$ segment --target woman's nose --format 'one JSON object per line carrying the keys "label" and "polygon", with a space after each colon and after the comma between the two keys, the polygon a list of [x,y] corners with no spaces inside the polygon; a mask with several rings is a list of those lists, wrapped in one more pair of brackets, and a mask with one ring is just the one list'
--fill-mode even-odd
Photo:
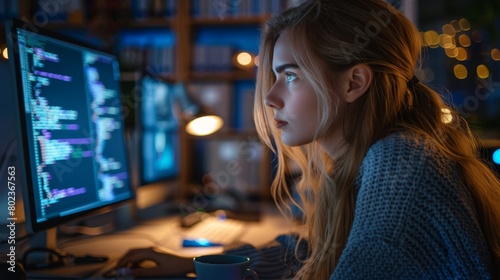
{"label": "woman's nose", "polygon": [[265,105],[275,109],[279,109],[283,107],[283,102],[278,93],[279,91],[279,89],[276,84],[275,84],[268,93],[265,98]]}

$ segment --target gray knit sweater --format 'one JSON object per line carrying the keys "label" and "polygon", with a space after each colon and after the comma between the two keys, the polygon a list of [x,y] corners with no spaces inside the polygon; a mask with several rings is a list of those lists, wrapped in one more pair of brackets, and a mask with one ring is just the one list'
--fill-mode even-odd
{"label": "gray knit sweater", "polygon": [[[430,142],[422,138],[406,137],[398,133],[377,142],[371,147],[363,161],[356,180],[357,195],[354,222],[345,248],[331,279],[490,279],[491,257],[476,217],[474,206],[470,192],[464,184],[456,167],[437,151]],[[253,268],[259,273],[260,279],[279,279],[291,276],[301,265],[293,253],[296,239],[293,235],[278,237],[274,243],[265,248],[258,250],[250,246],[244,246],[227,252],[246,255],[253,259]],[[307,253],[307,244],[301,244],[303,255]]]}

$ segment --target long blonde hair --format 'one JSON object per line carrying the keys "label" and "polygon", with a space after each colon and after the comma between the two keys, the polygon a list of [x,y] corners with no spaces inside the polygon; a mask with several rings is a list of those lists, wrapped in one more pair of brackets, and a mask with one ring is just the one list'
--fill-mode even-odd
{"label": "long blonde hair", "polygon": [[[418,31],[406,17],[382,0],[310,0],[289,9],[282,14],[271,18],[267,23],[260,47],[260,65],[258,70],[254,116],[259,135],[264,143],[276,153],[278,164],[272,187],[273,197],[279,205],[287,205],[288,199],[303,209],[305,226],[311,251],[295,279],[327,279],[334,270],[347,241],[353,222],[355,202],[354,183],[362,161],[369,147],[376,141],[396,131],[407,131],[428,136],[443,154],[458,164],[464,181],[473,194],[479,220],[485,237],[496,263],[500,266],[500,183],[485,163],[479,159],[477,140],[468,127],[464,119],[459,116],[454,109],[445,104],[439,94],[420,82],[409,83],[418,67],[422,47]],[[272,109],[266,106],[264,101],[275,80],[272,70],[273,49],[278,37],[286,29],[290,36],[294,58],[314,89],[318,99],[318,112],[322,116],[318,136],[328,133],[327,128],[334,126],[342,128],[344,139],[344,154],[334,161],[314,142],[300,147],[288,147],[281,142],[280,133],[274,126]],[[367,93],[353,103],[346,103],[332,91],[329,85],[330,75],[336,71],[341,71],[359,63],[367,63],[371,68],[375,77]],[[286,181],[287,168],[286,163],[289,159],[297,163],[301,170],[302,175],[297,187],[303,206],[294,200]],[[444,123],[442,108],[449,108],[453,118],[451,123]]]}

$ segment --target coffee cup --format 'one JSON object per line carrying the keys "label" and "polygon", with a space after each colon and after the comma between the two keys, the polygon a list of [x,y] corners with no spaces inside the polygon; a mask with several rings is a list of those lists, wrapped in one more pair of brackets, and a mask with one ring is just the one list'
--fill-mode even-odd
{"label": "coffee cup", "polygon": [[258,279],[257,273],[249,268],[250,260],[248,257],[234,255],[214,254],[216,255],[205,255],[196,257],[193,259],[198,280],[233,280]]}

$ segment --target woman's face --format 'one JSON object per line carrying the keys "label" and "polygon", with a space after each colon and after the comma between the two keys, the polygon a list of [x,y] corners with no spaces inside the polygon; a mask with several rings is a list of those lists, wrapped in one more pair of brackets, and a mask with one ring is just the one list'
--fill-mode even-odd
{"label": "woman's face", "polygon": [[265,98],[266,105],[272,108],[274,112],[274,118],[276,127],[281,131],[281,137],[283,144],[290,146],[295,146],[304,145],[312,142],[320,122],[318,113],[317,98],[312,86],[305,76],[292,55],[291,43],[287,30],[281,34],[276,43],[274,48],[272,65],[276,80],[270,91]]}

